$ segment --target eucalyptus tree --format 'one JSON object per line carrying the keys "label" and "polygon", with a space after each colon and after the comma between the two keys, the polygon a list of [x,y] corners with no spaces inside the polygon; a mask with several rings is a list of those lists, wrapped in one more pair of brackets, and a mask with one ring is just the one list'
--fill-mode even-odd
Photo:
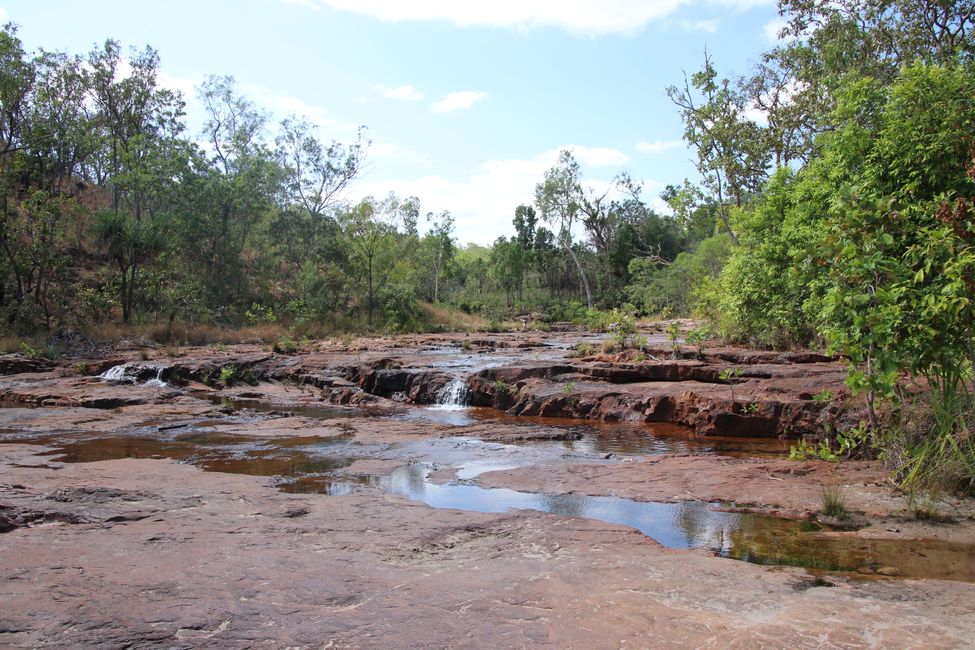
{"label": "eucalyptus tree", "polygon": [[428,288],[427,295],[430,300],[435,303],[440,300],[440,287],[446,271],[456,252],[456,247],[452,237],[454,222],[452,215],[448,211],[444,211],[439,214],[428,213],[427,220],[430,224],[430,228],[425,236],[420,240],[417,255],[421,273]]}
{"label": "eucalyptus tree", "polygon": [[489,265],[491,277],[499,288],[503,289],[506,295],[508,307],[511,307],[516,296],[520,298],[523,290],[527,252],[521,245],[517,237],[513,237],[509,240],[504,237],[500,237],[494,243],[490,252]]}
{"label": "eucalyptus tree", "polygon": [[534,209],[528,205],[519,205],[515,211],[515,215],[513,222],[516,232],[517,241],[525,251],[534,248],[535,231],[537,224],[537,215]]}
{"label": "eucalyptus tree", "polygon": [[0,30],[0,162],[6,172],[12,160],[8,154],[24,148],[24,129],[31,101],[31,95],[36,77],[35,63],[25,51],[14,26],[9,23]]}
{"label": "eucalyptus tree", "polygon": [[545,172],[543,181],[535,186],[535,204],[542,219],[556,227],[556,237],[559,243],[570,255],[576,268],[584,288],[588,307],[592,309],[592,293],[587,276],[573,244],[572,227],[580,220],[581,206],[581,171],[578,163],[567,149],[560,152],[557,164]]}
{"label": "eucalyptus tree", "polygon": [[111,186],[113,211],[118,213],[125,203],[137,222],[141,221],[147,206],[152,184],[156,181],[151,169],[159,152],[160,141],[176,139],[183,130],[184,101],[179,93],[159,86],[157,81],[160,60],[157,52],[148,46],[141,52],[133,51],[129,57],[123,57],[119,43],[109,38],[100,49],[95,49],[89,54],[87,63],[91,70],[89,81],[97,114],[95,118],[104,142],[109,176],[103,180]]}
{"label": "eucalyptus tree", "polygon": [[396,205],[388,200],[378,201],[371,197],[367,197],[355,205],[339,213],[339,222],[342,228],[343,239],[348,252],[348,274],[354,279],[365,284],[367,326],[373,327],[377,295],[389,278],[397,258],[396,233]]}
{"label": "eucalyptus tree", "polygon": [[317,277],[311,283],[321,288],[321,278],[336,277],[334,272],[342,261],[339,238],[339,226],[333,213],[341,201],[345,191],[361,170],[368,145],[364,128],[360,128],[355,141],[347,145],[334,141],[327,145],[319,139],[316,126],[307,119],[292,116],[282,121],[275,143],[274,155],[283,173],[283,205],[271,224],[271,234],[273,243],[290,268],[307,280],[310,270],[317,270]]}
{"label": "eucalyptus tree", "polygon": [[286,176],[285,189],[289,200],[299,205],[313,218],[321,218],[331,206],[341,199],[343,193],[360,172],[370,142],[366,136],[364,127],[359,128],[355,141],[348,145],[333,141],[326,146],[316,135],[316,127],[308,120],[292,116],[281,122],[279,134],[275,140],[275,154]]}
{"label": "eucalyptus tree", "polygon": [[268,116],[238,92],[235,80],[228,76],[210,76],[199,86],[198,93],[206,113],[203,135],[205,143],[201,156],[202,162],[200,192],[203,211],[193,215],[191,238],[185,243],[194,249],[208,278],[212,299],[223,303],[228,297],[244,302],[247,276],[246,263],[254,264],[266,253],[255,249],[255,256],[246,260],[241,257],[257,234],[258,229],[274,208],[274,199],[281,185],[282,172],[264,138]]}
{"label": "eucalyptus tree", "polygon": [[30,98],[37,74],[34,63],[25,51],[14,27],[8,23],[0,32],[0,199],[2,214],[0,221],[0,243],[3,253],[0,264],[0,306],[6,311],[10,300],[7,283],[11,283],[15,301],[19,301],[24,294],[24,279],[19,262],[18,250],[19,237],[12,225],[14,214],[10,199],[15,190],[15,177],[13,172],[18,155],[25,147],[25,131],[31,102]]}
{"label": "eucalyptus tree", "polygon": [[748,196],[760,190],[767,177],[767,170],[770,157],[762,127],[747,117],[750,102],[747,93],[727,79],[719,79],[709,56],[705,53],[704,67],[689,78],[685,75],[683,87],[669,86],[667,94],[680,111],[684,124],[684,140],[697,150],[697,168],[706,186],[716,197],[720,218],[736,244],[738,240],[731,226],[728,211],[728,201],[740,208]]}

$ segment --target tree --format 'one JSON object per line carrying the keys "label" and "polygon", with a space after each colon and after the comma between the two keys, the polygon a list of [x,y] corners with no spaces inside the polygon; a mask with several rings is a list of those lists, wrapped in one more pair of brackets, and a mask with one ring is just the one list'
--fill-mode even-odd
{"label": "tree", "polygon": [[162,248],[162,240],[159,231],[150,224],[128,220],[123,214],[107,210],[97,213],[95,228],[98,240],[104,247],[108,256],[115,264],[119,273],[120,302],[123,312],[123,322],[127,323],[131,320],[133,293],[129,284],[132,280],[130,276],[131,269],[146,261]]}
{"label": "tree", "polygon": [[515,215],[513,222],[516,232],[517,239],[523,250],[529,250],[533,248],[535,231],[537,224],[537,216],[535,211],[531,206],[525,205],[519,205],[515,211]]}
{"label": "tree", "polygon": [[419,249],[417,253],[421,264],[426,270],[427,284],[429,288],[428,296],[434,302],[439,302],[441,280],[445,270],[455,254],[455,246],[451,236],[454,222],[449,212],[445,211],[436,216],[431,213],[427,215],[427,219],[431,226],[427,234],[419,243]]}
{"label": "tree", "polygon": [[717,207],[713,201],[708,200],[700,188],[685,179],[681,186],[667,185],[660,196],[671,209],[673,220],[680,233],[683,248],[690,249],[703,240],[715,234],[715,229],[717,221]]}
{"label": "tree", "polygon": [[524,279],[524,272],[525,252],[517,238],[507,239],[501,236],[495,242],[491,249],[490,258],[490,273],[497,285],[505,291],[508,305],[511,308],[515,295],[521,296]]}
{"label": "tree", "polygon": [[199,259],[206,277],[211,301],[222,304],[231,299],[243,307],[249,303],[245,291],[249,275],[243,267],[242,253],[267,215],[273,211],[273,200],[280,187],[282,172],[262,137],[268,117],[239,93],[233,78],[210,76],[202,83],[198,91],[207,115],[203,133],[209,150],[200,154],[196,193],[197,208],[191,213],[185,242]]}
{"label": "tree", "polygon": [[377,292],[384,287],[395,261],[395,228],[392,222],[395,214],[390,205],[376,202],[373,198],[367,198],[339,215],[344,240],[349,250],[350,271],[355,275],[365,276],[367,325],[372,328]]}
{"label": "tree", "polygon": [[581,172],[578,164],[568,150],[563,150],[560,154],[557,164],[545,172],[544,180],[535,187],[535,204],[543,220],[558,227],[556,236],[559,243],[570,255],[575,265],[585,290],[588,308],[592,308],[592,292],[585,272],[573,245],[572,227],[580,217]]}
{"label": "tree", "polygon": [[779,0],[779,12],[786,21],[779,44],[764,55],[748,85],[749,95],[756,109],[763,110],[768,120],[768,138],[778,164],[784,165],[796,159],[806,162],[816,155],[816,136],[829,129],[831,113],[836,104],[836,93],[846,75],[875,78],[886,84],[891,83],[902,66],[917,61],[944,63],[956,60],[971,61],[975,53],[975,1],[966,0]]}
{"label": "tree", "polygon": [[736,207],[742,207],[746,198],[760,189],[767,176],[769,153],[765,146],[762,128],[746,116],[749,103],[746,93],[726,79],[720,80],[709,56],[705,52],[704,68],[684,80],[683,89],[671,85],[667,90],[668,96],[680,110],[685,125],[684,138],[686,142],[696,148],[698,156],[697,167],[707,186],[716,196],[720,219],[736,244],[738,240],[731,226],[726,202],[729,198]]}
{"label": "tree", "polygon": [[[96,172],[96,182],[108,185],[112,195],[112,212],[121,216],[124,207],[138,227],[151,212],[154,200],[160,197],[175,175],[171,157],[180,146],[176,141],[183,128],[182,122],[184,102],[179,94],[157,85],[159,55],[149,47],[128,57],[128,70],[124,70],[120,44],[108,39],[101,49],[96,49],[89,54],[87,63],[91,71],[88,82],[97,112],[94,119],[101,142],[100,158],[105,165],[94,162],[90,168]],[[127,258],[125,266],[129,275],[123,285],[127,287],[127,295],[122,298],[123,321],[128,323],[131,318],[139,267],[148,256],[133,254]],[[125,245],[137,247],[136,242],[141,236],[133,235],[134,239]],[[130,233],[140,232],[140,228],[135,227]],[[64,140],[79,142],[78,137]]]}
{"label": "tree", "polygon": [[307,120],[291,116],[281,123],[280,135],[276,139],[276,154],[279,164],[286,174],[285,188],[291,201],[298,204],[313,218],[320,218],[330,206],[334,205],[343,192],[359,173],[369,141],[365,137],[364,127],[360,127],[356,141],[348,146],[334,141],[326,147],[315,135],[315,127]]}

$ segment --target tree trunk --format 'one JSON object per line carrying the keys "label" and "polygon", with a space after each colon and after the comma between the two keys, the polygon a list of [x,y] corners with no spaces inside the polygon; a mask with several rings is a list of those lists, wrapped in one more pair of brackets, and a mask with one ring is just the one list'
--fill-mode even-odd
{"label": "tree trunk", "polygon": [[722,183],[720,173],[716,173],[718,192],[718,204],[719,214],[723,222],[735,245],[739,245],[739,240],[731,228],[729,219],[727,214],[727,210],[724,204],[723,197]]}
{"label": "tree trunk", "polygon": [[127,300],[127,268],[120,266],[121,274],[121,296],[122,316],[123,324],[128,324],[130,319],[130,315]]}
{"label": "tree trunk", "polygon": [[134,261],[130,268],[130,279],[128,285],[128,291],[126,297],[127,313],[129,314],[129,318],[124,321],[128,323],[131,318],[132,312],[132,307],[134,300],[134,292],[136,281],[137,265]]}
{"label": "tree trunk", "polygon": [[373,278],[372,259],[370,256],[367,263],[368,285],[367,310],[367,325],[370,330],[372,328],[373,320],[373,304],[374,300],[373,291]]}
{"label": "tree trunk", "polygon": [[590,286],[583,268],[577,256],[569,243],[562,239],[563,246],[566,248],[575,264],[583,284],[585,290],[587,301],[587,306],[590,310],[592,307],[592,299]]}

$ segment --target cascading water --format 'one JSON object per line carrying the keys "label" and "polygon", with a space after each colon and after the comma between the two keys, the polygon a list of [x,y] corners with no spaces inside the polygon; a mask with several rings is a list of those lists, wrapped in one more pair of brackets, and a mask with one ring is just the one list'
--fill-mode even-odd
{"label": "cascading water", "polygon": [[145,377],[147,371],[155,371],[155,376],[144,381],[144,385],[151,387],[164,388],[169,386],[163,379],[164,368],[160,367],[156,368],[127,363],[112,367],[99,375],[100,379],[108,381],[134,383],[140,383],[140,376]]}
{"label": "cascading water", "polygon": [[111,381],[127,381],[126,372],[128,368],[128,364],[113,366],[113,367],[105,371],[99,375],[100,379]]}
{"label": "cascading water", "polygon": [[467,407],[469,396],[469,390],[465,382],[459,379],[454,379],[443,386],[438,395],[436,408],[443,410],[461,410]]}
{"label": "cascading water", "polygon": [[163,367],[158,367],[155,377],[145,382],[146,386],[161,388],[168,387],[168,384],[163,380],[162,376],[163,372]]}

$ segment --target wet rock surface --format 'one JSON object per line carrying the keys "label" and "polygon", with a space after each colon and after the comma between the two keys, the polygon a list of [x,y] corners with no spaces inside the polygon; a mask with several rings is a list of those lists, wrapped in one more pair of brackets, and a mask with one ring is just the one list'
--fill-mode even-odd
{"label": "wet rock surface", "polygon": [[[466,647],[612,648],[672,645],[702,647],[959,647],[971,642],[975,628],[975,532],[971,503],[951,503],[955,525],[922,524],[903,519],[908,500],[893,491],[876,463],[792,463],[781,457],[788,444],[744,437],[810,430],[841,414],[838,402],[811,399],[826,390],[841,396],[842,367],[813,353],[709,352],[704,361],[571,358],[565,353],[578,334],[413,337],[323,344],[288,357],[249,346],[224,350],[190,349],[177,354],[86,362],[87,375],[68,364],[5,374],[0,384],[0,548],[0,645],[14,647]],[[853,532],[803,532],[806,521],[817,514],[823,485],[839,486],[867,527]],[[443,387],[458,377],[468,378],[473,400],[503,409],[417,406],[440,401]],[[164,385],[150,386],[148,369],[131,383],[93,377],[123,363],[163,369]],[[843,572],[807,573],[815,560],[801,554],[812,541],[844,562]],[[744,370],[733,392],[713,374],[730,364]],[[771,568],[725,558],[773,562]],[[785,514],[782,522],[750,512]],[[231,387],[218,379],[234,374]]]}

